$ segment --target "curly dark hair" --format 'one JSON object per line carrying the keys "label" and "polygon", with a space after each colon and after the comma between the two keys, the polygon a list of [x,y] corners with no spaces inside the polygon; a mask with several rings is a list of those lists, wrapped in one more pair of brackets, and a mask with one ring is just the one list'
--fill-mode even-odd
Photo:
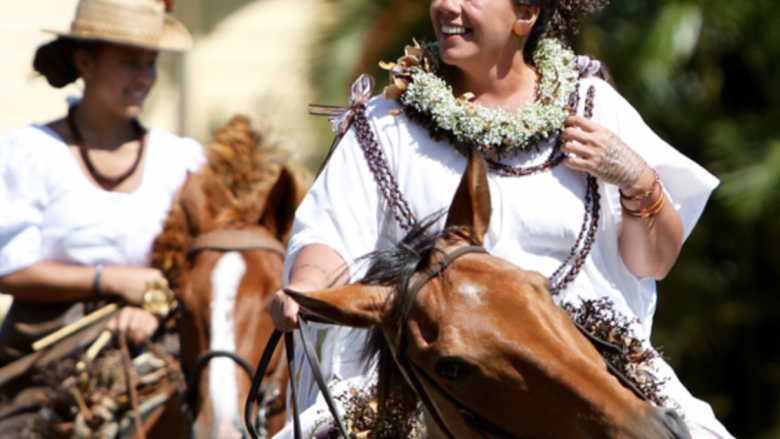
{"label": "curly dark hair", "polygon": [[569,30],[574,34],[578,34],[581,17],[599,10],[610,0],[513,0],[515,3],[540,7],[540,15],[532,30],[524,49],[525,59],[531,59],[539,41],[544,38],[552,37],[566,40],[566,35]]}

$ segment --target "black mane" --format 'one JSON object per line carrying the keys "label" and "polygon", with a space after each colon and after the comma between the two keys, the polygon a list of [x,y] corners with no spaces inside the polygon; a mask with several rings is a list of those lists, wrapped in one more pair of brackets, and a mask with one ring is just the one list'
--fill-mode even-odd
{"label": "black mane", "polygon": [[[397,318],[406,297],[409,293],[410,281],[415,273],[430,266],[432,261],[445,253],[436,244],[464,240],[473,245],[477,245],[466,227],[450,227],[438,232],[431,232],[431,228],[443,217],[446,212],[441,211],[426,218],[414,226],[400,242],[391,249],[371,253],[362,259],[368,263],[367,273],[358,283],[369,285],[379,285],[391,287],[395,292],[388,297],[392,302],[392,314],[389,318]],[[408,437],[415,420],[419,418],[419,398],[411,387],[407,384],[390,351],[388,343],[381,328],[373,328],[363,351],[364,360],[376,359],[378,368],[378,378],[376,395],[378,399],[378,418],[372,437],[377,438],[387,438]]]}

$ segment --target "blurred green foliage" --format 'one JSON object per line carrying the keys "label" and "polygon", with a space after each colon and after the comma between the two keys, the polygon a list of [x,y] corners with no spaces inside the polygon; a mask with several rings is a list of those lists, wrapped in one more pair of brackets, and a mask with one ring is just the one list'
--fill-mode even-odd
{"label": "blurred green foliage", "polygon": [[[577,52],[594,54],[611,68],[621,92],[660,136],[723,180],[668,278],[659,283],[659,301],[653,338],[693,394],[709,402],[721,420],[737,438],[780,439],[780,253],[780,9],[777,0],[753,0],[744,3],[727,0],[617,0],[584,22],[581,33],[571,39]],[[345,104],[349,84],[360,72],[370,72],[378,78],[377,94],[386,82],[386,74],[376,67],[376,61],[396,59],[412,37],[432,39],[427,3],[416,0],[333,0],[342,15],[333,25],[327,43],[314,57],[314,75],[322,103]]]}

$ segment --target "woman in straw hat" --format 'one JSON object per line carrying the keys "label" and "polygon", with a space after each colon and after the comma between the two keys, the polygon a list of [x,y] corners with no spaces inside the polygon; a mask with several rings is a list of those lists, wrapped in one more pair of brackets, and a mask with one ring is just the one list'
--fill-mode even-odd
{"label": "woman in straw hat", "polygon": [[[70,30],[55,33],[59,38],[37,48],[33,66],[56,89],[82,78],[85,87],[82,100],[69,108],[67,116],[45,125],[32,125],[0,136],[0,255],[0,291],[15,297],[13,305],[0,332],[0,367],[31,352],[31,343],[61,325],[77,319],[99,299],[118,299],[131,304],[140,304],[149,279],[163,277],[159,271],[148,267],[151,246],[188,171],[196,171],[204,161],[201,144],[158,129],[144,129],[137,120],[144,102],[156,80],[157,51],[183,51],[190,48],[193,40],[183,25],[165,14],[171,5],[161,0],[81,0]],[[124,331],[136,343],[151,334],[159,326],[154,316],[138,308],[126,307],[108,325],[113,332]]]}

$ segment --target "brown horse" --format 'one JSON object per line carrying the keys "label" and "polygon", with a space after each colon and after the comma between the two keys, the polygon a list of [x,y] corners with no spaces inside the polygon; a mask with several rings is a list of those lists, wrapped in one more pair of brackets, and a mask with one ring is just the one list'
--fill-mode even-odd
{"label": "brown horse", "polygon": [[686,427],[674,410],[660,408],[638,398],[611,374],[599,352],[551,298],[547,281],[541,274],[525,270],[485,252],[481,245],[490,221],[491,205],[484,164],[473,151],[449,213],[444,231],[433,235],[426,232],[436,218],[413,230],[396,249],[373,255],[371,268],[362,283],[305,294],[287,291],[302,307],[344,325],[374,329],[374,352],[379,351],[379,418],[398,418],[398,408],[412,416],[421,400],[431,438],[621,438],[689,438]]}
{"label": "brown horse", "polygon": [[[285,242],[303,191],[293,175],[285,166],[286,156],[280,148],[263,145],[262,136],[252,128],[246,118],[236,117],[217,132],[213,141],[207,148],[208,163],[198,176],[189,177],[155,247],[155,261],[177,286],[176,295],[182,306],[180,330],[182,367],[188,378],[188,395],[194,418],[192,438],[241,438],[244,424],[240,421],[251,380],[252,364],[256,365],[273,328],[267,309],[272,293],[281,287]],[[285,422],[284,403],[287,377],[270,370],[267,377],[275,377],[276,386],[269,389],[271,404],[267,408],[267,427],[270,435],[279,430]]]}

